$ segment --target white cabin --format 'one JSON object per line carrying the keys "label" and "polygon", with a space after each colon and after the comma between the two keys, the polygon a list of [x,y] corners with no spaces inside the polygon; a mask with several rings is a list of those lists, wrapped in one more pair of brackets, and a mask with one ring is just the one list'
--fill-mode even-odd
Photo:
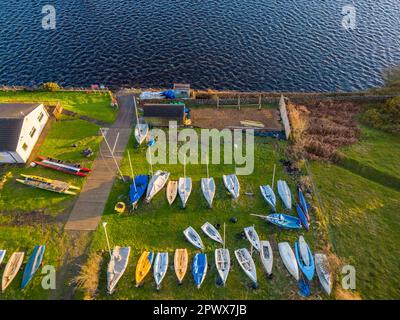
{"label": "white cabin", "polygon": [[9,103],[5,104],[0,104],[0,163],[26,163],[30,156],[32,151],[49,119],[49,115],[43,104],[34,104]]}

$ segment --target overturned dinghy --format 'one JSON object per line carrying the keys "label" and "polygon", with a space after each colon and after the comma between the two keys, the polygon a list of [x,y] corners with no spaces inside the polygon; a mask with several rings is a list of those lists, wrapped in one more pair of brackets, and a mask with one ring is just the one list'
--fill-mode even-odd
{"label": "overturned dinghy", "polygon": [[231,194],[233,199],[237,199],[239,198],[240,190],[240,185],[237,177],[236,174],[232,174],[230,175],[223,175],[223,180],[224,184],[227,189]]}
{"label": "overturned dinghy", "polygon": [[263,266],[269,276],[270,275],[272,274],[273,260],[273,254],[271,246],[269,241],[260,241],[260,255]]}
{"label": "overturned dinghy", "polygon": [[182,207],[185,208],[190,195],[192,190],[192,182],[191,178],[187,177],[183,177],[185,178],[179,178],[178,187],[178,192],[182,202]]}
{"label": "overturned dinghy", "polygon": [[285,266],[291,275],[298,281],[299,281],[299,272],[297,263],[294,252],[293,251],[289,243],[287,242],[282,242],[278,244],[279,253]]}
{"label": "overturned dinghy", "polygon": [[235,255],[241,267],[248,277],[256,284],[257,284],[257,279],[256,268],[253,260],[249,252],[246,248],[243,248],[235,250]]}
{"label": "overturned dinghy", "polygon": [[188,254],[187,249],[177,249],[175,250],[174,261],[174,267],[175,271],[178,281],[179,284],[182,284],[182,282],[185,276],[187,271],[188,261]]}
{"label": "overturned dinghy", "polygon": [[174,201],[175,201],[178,191],[178,181],[169,181],[167,185],[166,194],[167,200],[170,206],[171,206]]}
{"label": "overturned dinghy", "polygon": [[216,188],[214,179],[212,177],[210,178],[202,178],[201,181],[201,187],[204,197],[206,200],[208,204],[209,208],[212,208],[212,205],[215,194]]}
{"label": "overturned dinghy", "polygon": [[110,261],[107,268],[107,290],[109,294],[113,293],[118,282],[124,273],[128,264],[130,253],[130,247],[123,247],[115,246]]}
{"label": "overturned dinghy", "polygon": [[148,204],[156,194],[163,188],[167,181],[169,177],[170,172],[158,170],[152,177],[149,183],[147,190],[146,198],[145,200]]}
{"label": "overturned dinghy", "polygon": [[320,281],[321,285],[325,292],[329,295],[331,294],[332,286],[332,282],[331,275],[330,273],[328,260],[326,255],[317,253],[316,255],[315,253],[315,264],[318,277]]}
{"label": "overturned dinghy", "polygon": [[155,281],[157,286],[157,290],[159,290],[161,285],[161,283],[165,276],[168,269],[168,254],[167,252],[163,252],[161,253],[157,253],[154,264],[153,272]]}
{"label": "overturned dinghy", "polygon": [[258,251],[260,251],[260,240],[258,235],[253,225],[249,227],[245,227],[244,230],[246,237],[254,248]]}
{"label": "overturned dinghy", "polygon": [[192,272],[197,288],[199,289],[205,278],[207,271],[208,266],[207,261],[207,257],[205,253],[197,253],[194,258],[192,265]]}
{"label": "overturned dinghy", "polygon": [[299,236],[299,241],[295,243],[295,253],[299,268],[310,282],[313,278],[315,270],[314,260],[310,249],[308,245],[305,241],[303,236]]}
{"label": "overturned dinghy", "polygon": [[223,244],[224,242],[220,234],[216,228],[211,224],[208,222],[206,222],[201,228],[204,233],[210,238],[215,241],[220,243]]}
{"label": "overturned dinghy", "polygon": [[219,248],[215,250],[215,262],[217,270],[222,281],[224,286],[225,286],[229,274],[230,268],[230,254],[228,249],[224,248]]}
{"label": "overturned dinghy", "polygon": [[287,210],[291,210],[292,206],[291,192],[286,182],[287,181],[279,180],[278,179],[277,185],[278,189],[278,193],[284,205]]}
{"label": "overturned dinghy", "polygon": [[200,237],[198,233],[190,226],[182,232],[184,233],[184,234],[187,240],[193,245],[197,248],[203,250],[204,248],[204,246]]}
{"label": "overturned dinghy", "polygon": [[274,192],[272,188],[268,185],[262,185],[264,186],[260,186],[260,190],[263,197],[268,204],[272,209],[274,211],[276,211],[276,197]]}

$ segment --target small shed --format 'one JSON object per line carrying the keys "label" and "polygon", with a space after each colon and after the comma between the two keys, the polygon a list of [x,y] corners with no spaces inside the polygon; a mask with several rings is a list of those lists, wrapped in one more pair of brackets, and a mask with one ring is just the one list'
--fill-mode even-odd
{"label": "small shed", "polygon": [[190,98],[190,84],[183,84],[175,83],[173,86],[173,90],[175,93],[176,98],[181,99],[186,99]]}
{"label": "small shed", "polygon": [[5,104],[0,104],[0,163],[25,163],[28,159],[42,132],[49,118],[49,115],[43,104],[34,104],[9,103]]}
{"label": "small shed", "polygon": [[158,127],[168,127],[170,121],[176,121],[178,125],[183,125],[185,117],[185,104],[143,104],[143,117],[146,122],[150,125]]}

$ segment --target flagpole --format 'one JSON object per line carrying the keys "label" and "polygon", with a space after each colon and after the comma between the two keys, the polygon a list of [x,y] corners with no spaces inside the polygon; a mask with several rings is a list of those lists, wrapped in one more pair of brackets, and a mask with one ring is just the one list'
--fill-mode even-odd
{"label": "flagpole", "polygon": [[105,232],[107,243],[110,256],[110,260],[112,257],[112,255],[110,245],[108,236],[106,228],[107,222],[103,222],[103,227]]}

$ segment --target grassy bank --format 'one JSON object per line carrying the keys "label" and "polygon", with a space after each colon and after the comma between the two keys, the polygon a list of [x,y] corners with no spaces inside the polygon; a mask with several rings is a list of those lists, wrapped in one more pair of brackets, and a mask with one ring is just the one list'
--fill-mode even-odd
{"label": "grassy bank", "polygon": [[[256,140],[255,155],[255,169],[252,175],[239,177],[241,185],[241,195],[238,203],[232,202],[223,185],[222,174],[234,171],[233,165],[210,165],[210,175],[215,178],[217,189],[213,209],[208,209],[200,188],[200,179],[206,175],[206,169],[204,165],[191,164],[187,166],[187,175],[193,179],[193,190],[186,209],[182,209],[179,199],[169,208],[165,196],[165,189],[157,195],[148,206],[141,202],[136,214],[116,215],[113,209],[116,202],[121,199],[126,201],[129,185],[118,180],[115,184],[102,219],[108,223],[108,229],[112,245],[131,246],[132,252],[127,271],[121,280],[114,295],[110,296],[106,293],[106,267],[109,258],[104,233],[101,226],[95,233],[90,252],[102,255],[101,268],[97,299],[269,299],[298,298],[296,284],[284,267],[277,251],[277,242],[288,241],[293,245],[295,240],[301,232],[281,231],[257,218],[250,216],[250,213],[266,214],[270,211],[259,193],[259,185],[271,182],[274,162],[277,166],[276,179],[286,179],[293,189],[294,184],[279,164],[281,153],[277,150],[285,146],[279,142],[276,149],[274,140],[260,138]],[[259,257],[254,252],[260,287],[255,291],[248,286],[250,282],[234,258],[234,250],[241,247],[250,247],[247,240],[237,238],[237,234],[249,225],[254,225],[261,239],[270,239],[275,254],[274,279],[267,279],[261,265]],[[204,242],[209,263],[209,271],[201,289],[196,289],[189,269],[183,285],[178,287],[173,269],[173,253],[176,248],[188,248],[190,255],[190,264],[196,251],[191,245],[185,242],[182,231],[189,225],[193,226],[201,235]],[[139,255],[144,249],[156,251],[168,251],[170,260],[170,267],[162,285],[160,293],[156,291],[152,274],[148,276],[143,288],[134,288],[134,274]],[[231,254],[233,266],[228,279],[226,288],[217,287],[215,283],[218,277],[214,262],[214,250],[219,246],[201,233],[201,225],[207,221],[213,223],[226,224],[226,242]],[[134,149],[132,140],[129,145],[135,174],[148,173],[149,167],[145,159],[145,149]],[[154,170],[165,169],[171,172],[171,179],[178,179],[183,173],[182,164],[176,165],[155,165]],[[318,248],[319,240],[311,230],[305,235],[313,248]],[[122,168],[123,173],[129,175],[130,171],[126,156]],[[312,284],[314,294],[321,293],[316,279]],[[234,224],[228,221],[233,216],[238,218],[238,223]],[[252,192],[254,196],[245,195],[245,192]],[[83,297],[82,291],[76,297]]]}
{"label": "grassy bank", "polygon": [[117,112],[110,107],[111,99],[110,95],[105,92],[96,93],[98,92],[87,93],[85,92],[61,91],[57,92],[35,91],[0,91],[0,103],[11,102],[38,102],[48,104],[55,104],[60,101],[62,107],[66,109],[77,113],[83,116],[88,116],[95,119],[111,123],[115,120]]}

